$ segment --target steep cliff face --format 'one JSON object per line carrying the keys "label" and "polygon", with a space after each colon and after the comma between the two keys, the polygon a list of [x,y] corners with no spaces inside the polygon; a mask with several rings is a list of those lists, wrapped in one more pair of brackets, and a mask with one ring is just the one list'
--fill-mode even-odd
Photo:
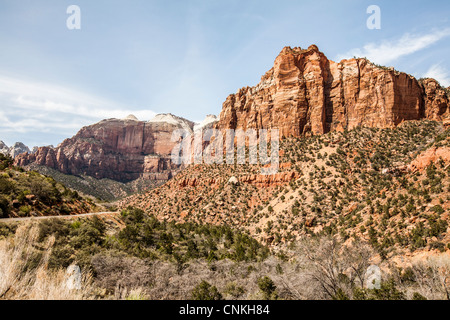
{"label": "steep cliff face", "polygon": [[425,112],[424,116],[431,120],[435,120],[439,121],[444,120],[449,120],[450,106],[450,99],[448,94],[450,91],[449,89],[442,88],[436,80],[432,79],[424,79],[421,83],[423,90],[423,95],[425,107]]}
{"label": "steep cliff face", "polygon": [[107,178],[119,181],[126,182],[143,177],[152,180],[167,180],[171,178],[174,172],[179,169],[177,165],[172,164],[170,158],[172,149],[177,142],[171,141],[172,133],[175,129],[184,128],[192,129],[194,123],[171,115],[161,115],[148,122],[139,121],[132,117],[124,119],[112,119],[104,120],[96,124],[82,128],[73,138],[67,139],[56,148],[44,147],[40,148],[33,154],[24,154],[16,157],[16,164],[22,166],[32,163],[46,166],[67,174],[76,175],[84,174],[97,178]]}
{"label": "steep cliff face", "polygon": [[377,66],[365,59],[356,59],[344,60],[338,63],[330,60],[313,45],[306,49],[285,47],[275,61],[274,67],[265,74],[257,86],[243,88],[228,97],[224,103],[219,122],[215,127],[220,129],[279,128],[281,136],[297,136],[308,133],[320,134],[335,130],[351,129],[357,126],[383,127],[393,127],[406,120],[415,120],[426,118],[440,121],[449,117],[449,100],[444,88],[443,90],[434,79],[427,79],[420,83],[412,76],[387,68]]}

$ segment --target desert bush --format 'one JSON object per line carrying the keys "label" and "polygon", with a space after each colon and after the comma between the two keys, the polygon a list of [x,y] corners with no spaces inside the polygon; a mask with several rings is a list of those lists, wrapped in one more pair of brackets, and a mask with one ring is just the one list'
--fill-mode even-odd
{"label": "desert bush", "polygon": [[392,279],[381,283],[380,289],[378,289],[354,288],[353,299],[358,300],[405,300],[406,298],[405,293],[399,290],[394,280]]}
{"label": "desert bush", "polygon": [[192,290],[191,295],[192,300],[222,300],[222,296],[215,286],[210,285],[208,282],[203,280]]}
{"label": "desert bush", "polygon": [[99,287],[107,290],[107,293],[113,294],[125,290],[129,291],[134,290],[144,290],[150,287],[154,284],[155,277],[152,271],[151,264],[147,263],[143,260],[134,257],[130,257],[119,253],[104,253],[93,256],[91,263],[95,276],[95,284]]}
{"label": "desert bush", "polygon": [[231,282],[226,285],[224,292],[225,295],[229,296],[233,299],[237,299],[242,296],[245,292],[245,291],[244,287],[236,284],[236,282]]}
{"label": "desert bush", "polygon": [[421,295],[431,300],[450,300],[450,257],[446,254],[439,254],[441,255],[432,256],[423,261],[414,262],[411,268],[414,276],[417,287],[411,288],[415,290]]}
{"label": "desert bush", "polygon": [[55,181],[49,178],[43,178],[40,174],[36,173],[31,173],[28,179],[28,185],[30,190],[32,194],[36,195],[39,200],[40,201],[46,204],[53,204],[61,200],[61,194],[55,186]]}
{"label": "desert bush", "polygon": [[276,291],[277,288],[275,284],[272,279],[271,279],[267,276],[265,276],[258,279],[258,286],[264,300],[276,300],[278,299],[278,295]]}
{"label": "desert bush", "polygon": [[13,160],[9,155],[5,155],[1,153],[0,154],[0,170],[4,170],[9,167],[12,166],[13,162]]}
{"label": "desert bush", "polygon": [[364,275],[370,263],[370,258],[375,254],[369,245],[358,241],[345,245],[335,238],[325,237],[314,238],[303,241],[298,248],[298,259],[305,270],[307,275],[307,286],[313,288],[310,292],[314,292],[314,296],[309,297],[315,299],[332,299],[342,297],[351,298],[354,288],[362,288],[364,283]]}
{"label": "desert bush", "polygon": [[22,205],[19,209],[20,215],[23,217],[29,216],[29,215],[31,211],[31,206],[27,205],[23,206]]}
{"label": "desert bush", "polygon": [[5,218],[9,217],[9,212],[10,214],[11,209],[9,201],[5,196],[0,194],[0,217]]}
{"label": "desert bush", "polygon": [[11,182],[7,175],[6,176],[0,175],[0,194],[10,195],[15,189],[15,187],[12,181]]}

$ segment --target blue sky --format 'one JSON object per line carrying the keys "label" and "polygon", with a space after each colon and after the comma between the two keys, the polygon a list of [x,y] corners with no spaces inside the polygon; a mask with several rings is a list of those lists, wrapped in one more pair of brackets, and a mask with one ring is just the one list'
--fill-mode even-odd
{"label": "blue sky", "polygon": [[[89,0],[0,0],[0,139],[10,145],[19,140],[30,146],[56,144],[76,133],[82,127],[110,117],[120,118],[132,113],[142,120],[147,120],[157,113],[172,113],[199,122],[208,114],[218,115],[227,96],[242,87],[256,85],[264,73],[272,67],[275,58],[284,46],[307,47],[313,43],[332,60],[355,56],[366,56],[377,63],[390,66],[418,77],[433,76],[446,86],[450,86],[450,1],[383,1],[371,0],[319,1],[207,0],[201,1]],[[66,26],[67,15],[66,10],[69,5],[78,5],[81,10],[81,30],[69,30]],[[378,5],[381,9],[381,30],[369,30],[365,24],[369,16],[365,11],[369,5]]]}

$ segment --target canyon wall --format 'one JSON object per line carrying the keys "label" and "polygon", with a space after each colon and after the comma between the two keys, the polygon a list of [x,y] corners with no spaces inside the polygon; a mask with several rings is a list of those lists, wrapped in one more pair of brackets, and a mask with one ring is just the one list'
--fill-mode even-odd
{"label": "canyon wall", "polygon": [[448,90],[442,88],[434,79],[426,79],[420,82],[410,75],[388,68],[377,66],[365,59],[354,59],[344,60],[338,63],[329,60],[314,44],[307,49],[285,47],[275,60],[274,67],[265,74],[257,86],[241,88],[236,94],[230,95],[224,103],[216,129],[243,129],[278,128],[282,136],[298,136],[309,133],[320,134],[333,130],[351,129],[357,126],[380,127],[393,127],[406,120],[418,120],[424,118],[441,121],[449,117],[449,105]]}
{"label": "canyon wall", "polygon": [[131,181],[142,177],[153,180],[168,180],[179,167],[171,162],[171,152],[177,141],[171,141],[172,133],[175,129],[192,128],[194,124],[188,121],[170,115],[171,120],[166,118],[161,121],[146,122],[131,118],[125,119],[109,119],[83,128],[73,137],[64,141],[57,148],[43,147],[39,148],[34,154],[23,154],[18,156],[15,161],[16,165],[23,166],[33,163],[49,167],[66,174],[77,175],[85,174],[97,178],[107,178],[123,182]]}
{"label": "canyon wall", "polygon": [[193,122],[168,114],[163,114],[150,121],[138,121],[133,115],[125,119],[109,119],[81,129],[73,138],[67,139],[56,148],[46,147],[39,148],[34,154],[21,154],[16,159],[16,165],[25,166],[32,163],[50,167],[67,174],[77,175],[84,174],[97,178],[107,178],[123,182],[131,181],[142,177],[154,180],[168,180],[181,168],[170,161],[170,153],[177,142],[170,141],[174,129],[186,129],[192,131],[197,128],[236,129],[263,129],[278,128],[282,137],[320,134],[335,130],[351,129],[358,126],[385,128],[396,126],[403,121],[426,119],[448,122],[450,117],[449,89],[442,88],[435,79],[418,80],[407,74],[389,68],[378,66],[365,59],[349,59],[337,63],[328,59],[314,44],[306,49],[285,47],[275,60],[274,66],[262,78],[258,85],[241,89],[227,98],[223,105],[219,121],[213,116],[208,116],[203,123],[196,126]]}

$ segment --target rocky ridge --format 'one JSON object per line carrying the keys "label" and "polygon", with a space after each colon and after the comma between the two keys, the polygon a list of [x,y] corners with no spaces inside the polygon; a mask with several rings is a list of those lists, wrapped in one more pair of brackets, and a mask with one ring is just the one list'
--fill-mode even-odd
{"label": "rocky ridge", "polygon": [[243,88],[228,97],[224,103],[220,117],[210,115],[200,124],[169,114],[161,114],[149,121],[141,121],[131,115],[124,119],[109,119],[81,129],[73,138],[67,139],[56,148],[46,147],[38,148],[34,154],[17,156],[16,165],[26,166],[32,163],[54,169],[66,174],[77,175],[88,175],[98,179],[104,178],[124,182],[140,179],[163,182],[174,176],[181,168],[170,161],[170,154],[177,141],[171,141],[172,134],[175,129],[183,129],[192,132],[201,129],[215,128],[220,130],[233,129],[244,129],[278,128],[282,137],[299,137],[306,135],[348,130],[358,127],[391,128],[409,120],[429,119],[449,123],[450,117],[448,89],[441,87],[435,79],[416,79],[412,76],[392,69],[376,65],[365,59],[349,59],[337,63],[329,59],[314,44],[307,49],[285,47],[275,60],[274,67],[265,74],[257,86]]}
{"label": "rocky ridge", "polygon": [[16,142],[13,146],[9,147],[2,141],[0,141],[0,153],[5,154],[3,155],[8,155],[14,159],[15,158],[19,155],[23,153],[31,153],[30,149],[25,145],[21,142]]}
{"label": "rocky ridge", "polygon": [[423,120],[405,122],[394,128],[357,128],[344,132],[335,131],[322,135],[284,139],[280,145],[280,169],[276,175],[265,176],[260,174],[260,165],[191,165],[169,182],[144,194],[133,195],[119,202],[119,207],[135,206],[168,221],[189,222],[204,222],[219,225],[225,224],[248,231],[255,238],[268,244],[273,248],[282,248],[308,235],[338,235],[344,240],[357,237],[371,242],[380,253],[386,255],[398,249],[446,251],[450,238],[448,197],[450,161],[449,150],[449,129],[445,129],[441,122]]}
{"label": "rocky ridge", "polygon": [[106,178],[122,182],[127,182],[141,178],[148,180],[167,181],[179,170],[179,166],[171,163],[171,152],[177,141],[171,141],[173,130],[178,129],[192,130],[195,123],[169,114],[159,115],[147,122],[137,120],[133,115],[123,119],[111,119],[103,120],[93,125],[82,128],[74,137],[65,140],[55,148],[47,147],[38,148],[37,153],[18,156],[15,163],[20,166],[26,166],[33,163],[37,165],[50,167],[65,174],[76,175],[88,175],[98,179]]}
{"label": "rocky ridge", "polygon": [[448,90],[442,87],[433,79],[426,79],[419,81],[412,76],[392,69],[376,65],[365,59],[352,59],[335,62],[329,59],[313,44],[307,49],[285,47],[275,60],[274,67],[263,76],[260,83],[253,87],[244,87],[228,97],[224,103],[216,129],[242,129],[279,128],[282,136],[287,137],[291,136],[298,137],[305,134],[322,134],[330,131],[350,129],[360,126],[383,128],[396,126],[403,121],[424,119],[443,121],[449,118],[449,103]]}

